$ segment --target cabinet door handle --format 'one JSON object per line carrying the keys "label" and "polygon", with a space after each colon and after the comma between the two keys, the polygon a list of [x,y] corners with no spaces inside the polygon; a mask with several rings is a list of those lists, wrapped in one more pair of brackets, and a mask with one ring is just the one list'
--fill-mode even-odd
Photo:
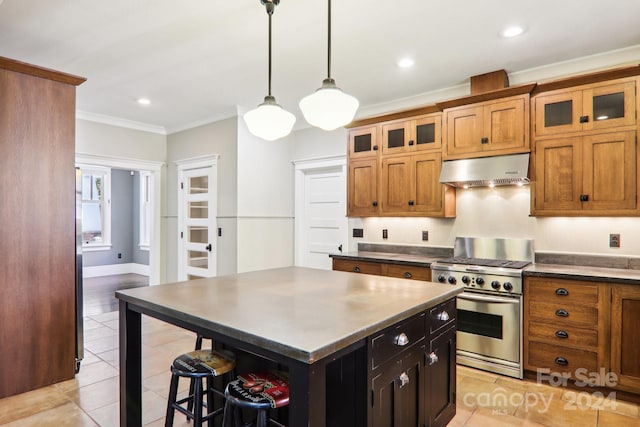
{"label": "cabinet door handle", "polygon": [[559,288],[555,290],[555,294],[559,296],[567,296],[569,295],[569,291],[567,289],[563,288]]}
{"label": "cabinet door handle", "polygon": [[354,272],[359,273],[361,272],[361,270],[359,266],[355,266],[353,269]]}
{"label": "cabinet door handle", "polygon": [[436,353],[432,351],[428,355],[428,363],[430,366],[438,362],[439,359]]}
{"label": "cabinet door handle", "polygon": [[581,194],[579,197],[579,200],[582,202],[587,202],[589,199],[589,195],[585,194]]}
{"label": "cabinet door handle", "polygon": [[556,357],[554,360],[555,363],[562,366],[566,366],[568,365],[568,361],[566,358],[562,357]]}
{"label": "cabinet door handle", "polygon": [[450,316],[447,311],[443,311],[439,313],[436,316],[439,321],[448,321],[450,318]]}
{"label": "cabinet door handle", "polygon": [[566,331],[562,330],[558,330],[555,332],[555,336],[559,338],[566,339],[570,336],[568,334]]}
{"label": "cabinet door handle", "polygon": [[407,335],[403,332],[396,336],[393,343],[399,346],[405,346],[409,344],[409,339]]}
{"label": "cabinet door handle", "polygon": [[378,202],[377,201],[373,201],[372,204],[373,207],[377,207],[378,206]]}
{"label": "cabinet door handle", "polygon": [[568,317],[569,315],[568,311],[564,309],[559,309],[554,313],[559,317]]}
{"label": "cabinet door handle", "polygon": [[374,151],[377,151],[378,149],[378,145],[374,145],[373,148]]}
{"label": "cabinet door handle", "polygon": [[403,372],[398,378],[400,382],[400,387],[402,387],[409,383],[410,381],[410,379],[406,372]]}
{"label": "cabinet door handle", "polygon": [[404,275],[405,278],[410,279],[412,278],[412,273],[410,272],[405,272]]}
{"label": "cabinet door handle", "polygon": [[409,206],[413,206],[415,204],[414,200],[409,200],[408,203]]}
{"label": "cabinet door handle", "polygon": [[579,120],[580,123],[585,123],[589,122],[589,116],[581,116]]}
{"label": "cabinet door handle", "polygon": [[408,143],[409,146],[413,146],[414,144],[414,140],[409,140]]}
{"label": "cabinet door handle", "polygon": [[489,141],[488,137],[484,137],[482,138],[481,139],[481,144],[488,144],[489,142]]}

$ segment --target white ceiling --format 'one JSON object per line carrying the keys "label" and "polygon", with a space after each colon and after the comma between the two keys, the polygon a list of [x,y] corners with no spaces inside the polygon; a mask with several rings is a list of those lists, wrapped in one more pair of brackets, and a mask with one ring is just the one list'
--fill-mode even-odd
{"label": "white ceiling", "polygon": [[[77,106],[80,111],[158,126],[170,132],[197,123],[235,115],[237,106],[252,108],[262,101],[267,91],[267,15],[259,0],[0,0],[0,55],[88,78],[78,89]],[[510,73],[604,52],[640,45],[640,0],[397,0],[393,1],[333,0],[333,44],[332,75],[342,89],[360,99],[360,117],[377,105],[467,83],[470,76],[505,68]],[[273,17],[273,94],[283,107],[297,115],[299,124],[304,123],[297,101],[319,87],[326,74],[327,0],[282,0]],[[515,39],[502,39],[498,34],[504,27],[514,24],[525,26],[527,32]],[[395,63],[403,56],[414,57],[415,67],[400,70]],[[145,107],[135,103],[138,97],[149,97],[153,103]]]}

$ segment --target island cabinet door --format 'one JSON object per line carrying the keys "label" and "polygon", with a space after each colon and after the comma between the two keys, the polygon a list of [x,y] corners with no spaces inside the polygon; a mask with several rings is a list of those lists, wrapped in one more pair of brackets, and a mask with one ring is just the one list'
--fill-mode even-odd
{"label": "island cabinet door", "polygon": [[423,345],[415,347],[407,352],[403,352],[403,357],[385,363],[376,369],[372,376],[371,383],[371,402],[368,426],[373,427],[424,427],[424,408],[422,396],[422,392],[424,385],[424,353],[427,347]]}
{"label": "island cabinet door", "polygon": [[429,350],[426,356],[426,363],[424,400],[426,408],[427,426],[431,427],[438,426],[446,426],[456,413],[456,327],[452,326],[429,342]]}

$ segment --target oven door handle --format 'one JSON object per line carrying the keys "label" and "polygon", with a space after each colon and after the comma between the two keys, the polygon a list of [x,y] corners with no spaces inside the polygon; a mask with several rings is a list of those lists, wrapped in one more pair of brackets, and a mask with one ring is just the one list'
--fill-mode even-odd
{"label": "oven door handle", "polygon": [[480,295],[468,292],[463,292],[456,297],[465,300],[481,302],[499,303],[506,304],[520,304],[520,299],[518,298],[505,297],[501,298],[489,296]]}

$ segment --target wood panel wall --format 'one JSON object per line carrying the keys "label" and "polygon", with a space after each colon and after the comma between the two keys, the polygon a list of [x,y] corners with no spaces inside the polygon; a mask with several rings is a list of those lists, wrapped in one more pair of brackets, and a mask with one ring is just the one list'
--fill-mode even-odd
{"label": "wood panel wall", "polygon": [[85,80],[80,78],[65,83],[48,77],[60,77],[55,72],[0,58],[0,398],[12,395],[73,378],[75,370],[75,86]]}

